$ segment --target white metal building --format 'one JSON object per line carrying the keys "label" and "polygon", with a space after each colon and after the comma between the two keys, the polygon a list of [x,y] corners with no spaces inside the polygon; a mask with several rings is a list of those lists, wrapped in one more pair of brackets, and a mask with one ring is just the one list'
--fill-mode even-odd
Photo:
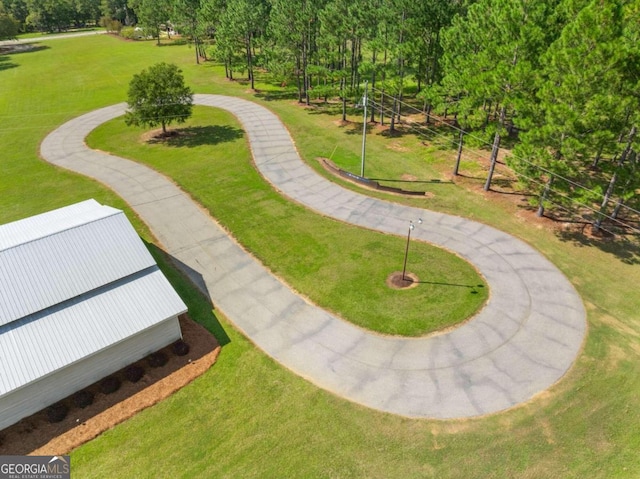
{"label": "white metal building", "polygon": [[181,338],[178,316],[188,309],[170,285],[122,211],[89,200],[77,204],[0,226],[0,430],[153,352]]}

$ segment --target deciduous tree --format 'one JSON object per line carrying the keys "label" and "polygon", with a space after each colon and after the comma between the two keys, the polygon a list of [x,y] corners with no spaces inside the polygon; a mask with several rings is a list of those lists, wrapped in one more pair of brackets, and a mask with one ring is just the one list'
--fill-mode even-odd
{"label": "deciduous tree", "polygon": [[159,63],[135,75],[129,84],[128,101],[128,109],[125,116],[126,125],[148,126],[153,127],[161,124],[164,135],[166,133],[166,127],[174,122],[182,123],[192,115],[193,95],[191,89],[185,85],[181,71],[175,64]]}

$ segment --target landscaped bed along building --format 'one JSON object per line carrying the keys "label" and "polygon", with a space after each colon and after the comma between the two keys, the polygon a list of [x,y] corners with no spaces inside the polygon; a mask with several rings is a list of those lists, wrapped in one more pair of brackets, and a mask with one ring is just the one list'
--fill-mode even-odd
{"label": "landscaped bed along building", "polygon": [[178,316],[188,309],[168,282],[122,211],[89,200],[80,203],[0,226],[0,430],[56,402],[137,360],[181,338]]}

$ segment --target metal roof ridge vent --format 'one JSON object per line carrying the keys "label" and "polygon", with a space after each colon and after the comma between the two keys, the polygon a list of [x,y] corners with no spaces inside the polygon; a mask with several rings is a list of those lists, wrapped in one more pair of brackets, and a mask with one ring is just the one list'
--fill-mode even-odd
{"label": "metal roof ridge vent", "polygon": [[77,304],[87,299],[99,296],[121,286],[153,273],[157,271],[161,271],[157,264],[155,264],[118,279],[94,289],[85,292],[61,302],[33,312],[28,315],[4,324],[0,324],[0,335],[20,327],[33,321],[40,319],[45,312],[53,312],[60,311]]}
{"label": "metal roof ridge vent", "polygon": [[[126,215],[124,211],[107,205],[102,205],[93,199],[89,199],[82,202],[59,208],[8,223],[0,225],[0,234],[5,226],[7,230],[18,223],[40,218],[84,203],[93,202],[100,207],[95,209],[93,212],[102,211],[106,214],[91,217],[81,222],[70,223],[65,226],[61,226],[47,233],[34,236],[29,239],[13,243],[3,247],[2,244],[2,235],[0,235],[0,254],[11,249],[73,230],[102,220],[114,216],[121,214]],[[78,214],[87,214],[91,210],[83,210]],[[112,211],[105,211],[108,209]]]}

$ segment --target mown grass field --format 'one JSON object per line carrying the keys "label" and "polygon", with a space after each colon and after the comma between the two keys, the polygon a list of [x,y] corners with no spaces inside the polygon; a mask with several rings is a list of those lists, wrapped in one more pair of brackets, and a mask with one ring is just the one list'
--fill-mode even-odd
{"label": "mown grass field", "polygon": [[[215,366],[190,386],[71,453],[74,477],[291,477],[584,478],[634,478],[640,476],[640,434],[638,430],[640,403],[640,295],[636,292],[640,279],[637,249],[608,244],[598,248],[587,241],[559,236],[524,220],[515,207],[449,183],[427,184],[433,198],[401,200],[416,205],[473,218],[514,234],[534,245],[563,271],[582,295],[588,311],[589,335],[575,366],[560,383],[519,408],[488,417],[459,421],[414,420],[378,413],[345,401],[315,387],[276,364],[237,332],[222,315],[214,316],[205,300],[165,263],[164,270],[187,303],[193,316],[227,342]],[[100,36],[43,43],[41,50],[0,57],[0,224],[91,197],[126,211],[145,240],[152,241],[151,235],[120,199],[99,184],[51,166],[38,159],[38,145],[50,130],[84,112],[124,100],[131,75],[158,61],[173,61],[183,68],[187,82],[199,93],[221,93],[252,97],[245,85],[225,81],[214,64],[194,65],[193,50],[186,46],[155,46],[152,42],[136,43]],[[337,117],[298,106],[289,99],[266,100],[264,93],[255,98],[274,110],[289,127],[301,154],[313,164],[316,156],[347,158],[359,152],[359,137],[336,124]],[[370,171],[412,154],[406,173],[422,178],[440,177],[440,169],[411,137],[389,139],[373,133],[368,141]]]}

